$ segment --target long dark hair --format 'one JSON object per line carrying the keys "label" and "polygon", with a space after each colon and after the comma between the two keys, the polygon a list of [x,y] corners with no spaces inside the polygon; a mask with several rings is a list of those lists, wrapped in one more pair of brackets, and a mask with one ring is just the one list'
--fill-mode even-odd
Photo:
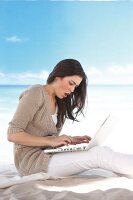
{"label": "long dark hair", "polygon": [[52,83],[55,79],[57,77],[63,77],[76,75],[81,77],[82,79],[82,80],[79,86],[75,88],[74,92],[67,96],[66,98],[60,99],[57,97],[56,96],[56,100],[58,107],[58,118],[57,127],[61,127],[64,122],[66,118],[70,119],[74,121],[78,121],[77,118],[78,115],[82,113],[83,115],[83,111],[85,104],[87,89],[87,77],[81,65],[77,60],[71,59],[65,59],[57,63],[57,64],[49,75],[47,80],[47,84],[48,84]]}

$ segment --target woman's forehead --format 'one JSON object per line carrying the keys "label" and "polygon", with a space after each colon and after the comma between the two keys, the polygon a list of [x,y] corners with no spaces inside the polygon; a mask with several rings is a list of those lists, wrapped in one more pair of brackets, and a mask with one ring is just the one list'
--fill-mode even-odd
{"label": "woman's forehead", "polygon": [[71,76],[66,76],[65,78],[68,80],[70,80],[76,83],[76,85],[79,85],[82,80],[82,77],[75,75]]}

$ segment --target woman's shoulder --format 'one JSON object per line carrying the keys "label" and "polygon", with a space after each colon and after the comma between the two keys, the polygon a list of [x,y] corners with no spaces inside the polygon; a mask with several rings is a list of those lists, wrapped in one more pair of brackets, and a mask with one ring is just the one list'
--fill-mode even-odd
{"label": "woman's shoulder", "polygon": [[20,99],[25,96],[30,96],[32,98],[36,98],[36,96],[39,100],[39,98],[43,99],[47,97],[46,96],[45,92],[43,88],[43,85],[39,84],[34,85],[30,86],[26,89],[26,90],[22,92],[19,98]]}
{"label": "woman's shoulder", "polygon": [[39,84],[35,84],[37,85],[32,85],[27,88],[28,91],[41,91],[43,87],[43,85]]}

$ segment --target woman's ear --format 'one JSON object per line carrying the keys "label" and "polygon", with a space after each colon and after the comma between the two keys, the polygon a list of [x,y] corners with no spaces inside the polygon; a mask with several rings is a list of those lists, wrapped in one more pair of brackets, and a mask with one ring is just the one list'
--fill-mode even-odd
{"label": "woman's ear", "polygon": [[62,77],[56,77],[55,79],[56,81],[61,80],[62,80]]}
{"label": "woman's ear", "polygon": [[58,81],[59,79],[59,77],[57,77],[56,76],[55,81]]}

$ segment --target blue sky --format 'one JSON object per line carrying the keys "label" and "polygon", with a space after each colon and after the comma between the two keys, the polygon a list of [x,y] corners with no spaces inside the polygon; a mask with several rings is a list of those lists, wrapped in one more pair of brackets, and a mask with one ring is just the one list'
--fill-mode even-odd
{"label": "blue sky", "polygon": [[83,66],[89,78],[90,84],[133,84],[133,12],[133,2],[111,2],[70,1],[1,1],[0,4],[0,84],[31,84],[44,82],[48,74],[59,60],[66,58],[74,58],[79,60]]}

